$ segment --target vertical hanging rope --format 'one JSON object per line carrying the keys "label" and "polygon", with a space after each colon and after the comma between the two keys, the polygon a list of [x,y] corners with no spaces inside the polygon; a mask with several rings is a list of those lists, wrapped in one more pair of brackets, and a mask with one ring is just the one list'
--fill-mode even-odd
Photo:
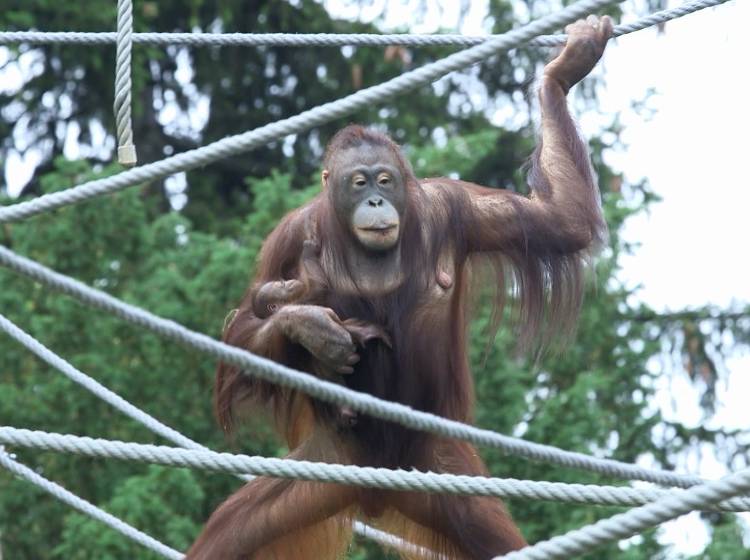
{"label": "vertical hanging rope", "polygon": [[132,11],[132,0],[118,0],[117,17],[116,66],[114,109],[116,121],[118,148],[118,162],[126,166],[134,166],[137,162],[136,150],[133,142],[131,115],[131,90],[132,26],[133,22]]}

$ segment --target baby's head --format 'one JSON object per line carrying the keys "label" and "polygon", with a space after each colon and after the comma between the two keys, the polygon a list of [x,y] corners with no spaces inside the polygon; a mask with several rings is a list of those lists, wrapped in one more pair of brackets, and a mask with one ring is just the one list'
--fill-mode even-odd
{"label": "baby's head", "polygon": [[294,279],[268,282],[261,285],[256,289],[253,298],[253,310],[255,315],[260,318],[266,318],[272,314],[280,307],[287,304],[298,302],[304,293],[304,285],[300,280]]}

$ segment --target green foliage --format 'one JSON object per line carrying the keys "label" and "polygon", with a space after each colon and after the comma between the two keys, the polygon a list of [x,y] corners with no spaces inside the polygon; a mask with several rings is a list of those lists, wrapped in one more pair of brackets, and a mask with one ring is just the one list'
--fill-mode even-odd
{"label": "green foliage", "polygon": [[[225,315],[241,295],[263,238],[285,213],[317,193],[317,187],[294,191],[290,175],[273,172],[269,177],[247,179],[252,208],[233,239],[198,230],[188,218],[176,213],[157,214],[148,209],[145,186],[6,227],[3,242],[31,257],[196,330],[218,335]],[[487,347],[488,308],[480,306],[472,331],[471,355],[476,378],[479,424],[573,450],[604,454],[630,461],[647,452],[658,456],[650,432],[659,419],[646,408],[650,392],[644,362],[657,351],[643,324],[623,320],[622,309],[630,293],[612,281],[619,249],[616,244],[600,263],[591,287],[576,341],[564,354],[553,354],[537,364],[515,357],[513,333],[503,329]],[[210,418],[211,361],[1,270],[0,306],[4,313],[81,369],[169,424],[216,449],[225,447]],[[235,478],[52,454],[22,452],[20,458],[71,489],[175,547],[184,548],[216,503],[237,485]],[[20,347],[3,340],[4,369],[0,373],[0,405],[4,421],[16,426],[146,442],[159,439],[115,412],[55,372],[41,365]],[[0,525],[24,528],[3,536],[4,545],[27,557],[83,557],[95,549],[97,556],[117,558],[143,553],[121,536],[41,498],[26,483],[1,476]],[[509,504],[532,542],[613,513],[613,508],[601,509],[534,502]],[[414,149],[412,155],[419,169],[426,172],[448,165],[463,176],[471,177],[471,161],[484,161],[503,135],[495,131],[452,139],[444,149]],[[600,481],[598,477],[506,457],[486,449],[484,455],[494,475],[567,481]],[[60,160],[41,183],[49,191],[68,187],[92,177],[83,163]],[[605,209],[614,229],[640,206],[629,206],[618,192],[605,197]],[[262,433],[238,439],[244,452],[278,454],[278,443]],[[353,557],[380,558],[370,543],[352,550]],[[628,550],[631,558],[652,558],[645,544]],[[17,518],[19,503],[29,504],[35,515]],[[39,551],[39,541],[60,543],[53,550]]]}
{"label": "green foliage", "polygon": [[[334,48],[242,47],[200,48],[135,45],[132,68],[134,98],[133,128],[140,161],[150,161],[284,118],[396,76],[402,72],[449,54],[456,49],[443,47],[396,50],[393,57],[380,48]],[[43,159],[26,191],[37,193],[41,191],[40,178],[53,167],[54,158],[62,154],[69,131],[80,130],[79,141],[89,146],[92,158],[108,162],[112,156],[109,149],[93,143],[98,127],[113,132],[112,102],[115,46],[47,45],[14,47],[9,53],[8,67],[35,59],[35,71],[24,76],[22,86],[0,90],[0,106],[13,108],[0,114],[0,162],[11,153],[37,147]],[[258,149],[245,156],[232,158],[188,174],[190,184],[188,204],[182,211],[204,230],[233,235],[234,222],[249,212],[252,200],[243,186],[246,176],[265,177],[275,170],[291,175],[294,187],[304,187],[319,164],[322,145],[341,124],[332,123]],[[134,4],[135,31],[193,31],[317,33],[377,32],[375,25],[339,20],[315,0],[259,2],[255,0],[233,0],[221,2],[162,0]],[[372,106],[347,118],[352,122],[381,123],[400,141],[427,140],[438,126],[450,135],[479,131],[488,125],[482,106],[470,101],[476,80],[468,69],[461,79],[445,80],[438,94],[431,87],[391,101],[387,107]],[[116,5],[107,0],[92,0],[83,4],[63,4],[47,0],[7,0],[0,14],[0,30],[101,31],[115,29]],[[539,49],[495,59],[480,70],[487,87],[487,93],[514,105],[512,94],[526,88],[533,69],[544,55]],[[510,2],[495,3],[490,9],[497,29],[509,29],[514,24]],[[189,120],[204,99],[211,118]],[[161,114],[167,104],[178,114],[167,117]],[[188,86],[183,78],[187,67],[193,68]],[[157,202],[163,210],[170,207],[166,196]],[[164,195],[161,182],[152,188]],[[20,114],[29,119],[18,125]]]}
{"label": "green foliage", "polygon": [[320,186],[316,184],[300,190],[292,190],[292,176],[288,174],[281,174],[273,171],[267,178],[257,178],[251,177],[245,180],[253,197],[252,212],[248,215],[242,227],[243,237],[249,250],[255,254],[259,251],[263,241],[278,223],[279,218],[292,209],[300,206],[307,202],[319,192]]}
{"label": "green foliage", "polygon": [[[133,526],[153,528],[152,536],[161,541],[171,543],[178,549],[187,549],[201,525],[188,514],[199,509],[204,498],[204,493],[194,476],[187,470],[150,466],[144,475],[130,477],[114,491],[112,498],[102,506],[105,510]],[[91,550],[97,550],[97,559],[110,560],[132,557],[145,558],[162,558],[158,554],[145,552],[141,546],[123,538],[112,530],[102,531],[102,524],[80,513],[73,513],[66,516],[60,545],[53,549],[53,557],[84,560],[91,557]]]}
{"label": "green foliage", "polygon": [[[218,336],[227,310],[232,308],[244,290],[259,241],[279,218],[301,200],[301,193],[279,198],[275,195],[289,191],[289,183],[279,176],[278,184],[268,181],[258,183],[257,210],[248,220],[248,229],[253,229],[255,249],[234,240],[195,230],[187,219],[175,213],[151,216],[138,189],[133,189],[5,228],[3,242],[21,253],[195,329]],[[220,449],[225,445],[210,416],[211,360],[166,342],[105,314],[82,306],[1,269],[0,307],[4,314],[82,370],[162,420],[201,441]],[[168,529],[163,538],[175,546],[184,547],[197,526],[221,498],[239,483],[229,476],[196,473],[184,490],[185,502],[176,491],[162,507],[153,497],[160,493],[153,488],[162,476],[165,487],[177,486],[184,477],[169,478],[139,466],[60,456],[38,457],[31,453],[19,453],[21,459],[43,468],[45,474],[93,502],[127,510],[122,500],[132,491],[151,498],[149,507],[132,518],[137,526],[153,534]],[[4,368],[0,372],[0,406],[2,424],[144,442],[157,441],[151,433],[114,411],[6,339],[1,341]],[[98,547],[79,546],[79,520],[68,521],[60,537],[60,519],[67,511],[43,505],[38,509],[50,523],[46,528],[36,515],[28,517],[46,538],[27,530],[3,534],[3,545],[15,551],[28,551],[27,557],[44,558],[38,542],[60,542],[60,555],[80,548],[80,554]],[[59,161],[42,183],[50,190],[62,189],[93,177],[82,162]],[[7,488],[0,499],[0,525],[8,526],[18,510],[16,496],[24,496],[29,504],[48,500],[32,499],[27,483],[1,477],[1,484]],[[107,534],[102,550],[117,556],[130,545],[124,538],[100,529],[85,529],[93,535]],[[278,453],[277,443],[262,438],[242,440],[242,450],[260,454]],[[180,519],[169,511],[184,501]],[[193,492],[197,480],[207,494]],[[156,519],[161,511],[174,525]]]}

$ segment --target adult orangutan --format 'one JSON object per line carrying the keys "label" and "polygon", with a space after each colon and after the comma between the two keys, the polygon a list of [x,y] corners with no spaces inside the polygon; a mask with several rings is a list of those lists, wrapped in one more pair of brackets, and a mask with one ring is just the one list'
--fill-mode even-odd
{"label": "adult orangutan", "polygon": [[[322,194],[287,216],[268,237],[261,252],[255,284],[300,278],[304,241],[313,239],[320,244],[319,263],[326,285],[315,298],[300,304],[288,304],[260,317],[253,310],[255,290],[248,291],[224,337],[226,341],[300,370],[338,372],[348,387],[463,422],[471,421],[473,390],[466,352],[467,303],[471,271],[484,262],[496,266],[502,283],[505,269],[513,274],[524,336],[571,326],[580,305],[583,261],[606,233],[589,158],[565,105],[568,89],[587,75],[601,56],[613,29],[609,18],[592,17],[569,26],[567,45],[545,69],[539,92],[542,117],[540,142],[533,156],[528,180],[533,192],[528,197],[447,178],[417,180],[399,148],[387,136],[353,125],[342,130],[329,142],[324,161]],[[259,478],[242,487],[216,510],[188,554],[188,558],[329,559],[343,555],[349,542],[352,520],[357,517],[430,549],[434,558],[486,559],[526,545],[499,499],[360,489],[341,485]],[[247,377],[232,365],[219,365],[214,399],[222,427],[230,429],[236,404],[248,400],[270,406],[290,447],[292,458],[464,474],[485,474],[485,468],[472,445],[417,432],[362,414],[351,428],[341,429],[337,407]],[[342,321],[352,318],[383,327],[392,342],[357,349]]]}

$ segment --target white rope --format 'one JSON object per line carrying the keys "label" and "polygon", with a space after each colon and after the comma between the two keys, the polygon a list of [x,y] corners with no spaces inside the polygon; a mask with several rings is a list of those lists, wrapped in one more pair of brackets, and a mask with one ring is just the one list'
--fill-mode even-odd
{"label": "white rope", "polygon": [[211,144],[144,165],[101,179],[94,180],[69,189],[43,195],[32,200],[0,208],[0,223],[18,220],[63,206],[78,203],[93,197],[117,191],[137,184],[161,179],[173,174],[209,164],[215,161],[245,152],[292,134],[296,134],[351,114],[361,109],[380,104],[399,95],[428,84],[449,73],[475,64],[490,57],[507,51],[547,31],[561,27],[609,4],[624,0],[580,0],[566,8],[471,48],[458,52],[387,81],[298,114],[241,134],[227,137]]}
{"label": "white rope", "polygon": [[209,449],[186,437],[135,406],[78,369],[43,345],[37,340],[30,336],[1,314],[0,315],[0,329],[41,359],[73,381],[127,416],[143,425],[152,432],[183,448],[192,449],[207,450]]}
{"label": "white rope", "polygon": [[159,335],[242,368],[244,373],[300,391],[312,397],[337,405],[348,406],[362,413],[418,430],[432,433],[441,436],[464,440],[480,446],[498,448],[506,452],[535,460],[602,473],[608,476],[634,480],[643,480],[665,485],[687,487],[704,482],[697,477],[652,469],[648,469],[610,459],[596,458],[585,454],[563,450],[552,446],[534,443],[413,409],[400,403],[390,402],[304,373],[193,331],[171,320],[162,318],[52,270],[0,245],[0,264],[74,297],[86,304],[109,312],[133,324],[146,328]]}
{"label": "white rope", "polygon": [[72,493],[61,486],[39,475],[31,469],[12,459],[10,455],[0,447],[0,465],[9,471],[42,489],[68,505],[89,516],[103,523],[134,541],[166,558],[177,560],[184,558],[181,553],[167,546]]}
{"label": "white rope", "polygon": [[[12,208],[0,209],[0,222],[14,220],[78,201],[107,192],[111,192],[145,180],[164,177],[172,173],[164,171],[165,163],[170,161],[178,166],[173,172],[191,169],[222,157],[226,157],[252,148],[265,142],[260,141],[252,137],[253,133],[265,132],[269,134],[274,134],[278,137],[301,131],[351,112],[370,102],[365,95],[359,95],[377,91],[380,98],[388,98],[433,80],[443,74],[476,62],[488,56],[497,52],[511,48],[513,39],[519,43],[540,32],[538,29],[545,24],[551,25],[554,17],[546,18],[519,30],[499,37],[490,39],[478,46],[401,76],[389,82],[359,92],[350,96],[306,112],[299,115],[238,136],[228,138],[210,145],[154,163],[150,170],[144,171],[150,166],[145,166],[140,170],[147,176],[139,178],[137,173],[124,179],[131,182],[122,183],[122,178],[127,172],[102,180],[96,186],[97,180],[57,194],[62,195],[56,199],[48,199],[54,195],[48,195],[27,203],[16,205]],[[589,540],[576,542],[573,532],[548,542],[551,551],[543,552],[543,556],[535,556],[534,547],[516,554],[526,554],[529,556],[507,556],[517,558],[525,557],[534,558],[567,557],[573,551],[584,552],[601,542],[621,538],[620,534],[636,527],[634,534],[653,524],[671,518],[670,515],[676,516],[711,504],[726,498],[733,496],[750,489],[750,471],[744,471],[721,481],[714,482],[683,491],[678,495],[670,496],[656,503],[636,509],[624,514],[579,530],[579,539],[594,534]],[[127,131],[130,127],[130,90],[129,75],[130,55],[132,44],[132,7],[129,8],[130,23],[127,22],[129,2],[118,0],[118,65],[116,95],[115,103],[118,125],[118,142],[121,138],[121,130],[123,136],[127,136]],[[594,0],[584,0],[567,9],[569,15],[576,15],[573,19],[610,2]],[[599,463],[593,470],[610,473],[610,469],[629,471],[627,467],[633,466],[606,460],[596,460],[590,457],[582,456],[587,464],[592,460]],[[548,453],[552,450],[557,462],[563,457],[573,460],[574,456],[581,455],[551,448],[544,450]],[[535,447],[544,448],[548,446],[540,446],[523,441],[522,454],[533,458],[534,454],[528,452]],[[225,360],[233,363],[246,362],[248,356],[256,358],[249,354],[237,356],[235,361],[230,350],[230,359]],[[304,379],[293,380],[294,374],[300,374],[290,369],[287,373],[292,378],[287,385],[294,387],[294,383],[304,385]],[[722,0],[709,1],[688,3],[700,6],[696,9],[721,3]],[[453,476],[451,475],[437,475],[433,473],[411,473],[392,471],[402,475],[419,475],[437,477]],[[623,525],[627,522],[633,522],[626,530],[621,526],[610,527],[606,524],[616,519]],[[693,477],[677,477],[680,485],[694,484],[695,480],[689,481]],[[127,67],[127,82],[120,83],[121,69]],[[360,411],[372,413],[366,409],[365,402],[360,407],[357,403],[348,402]],[[0,457],[0,462],[8,468],[9,457],[3,453]],[[123,14],[125,16],[124,23],[120,24],[120,2],[125,6]],[[406,416],[423,414],[404,407]],[[180,554],[167,547],[163,548],[177,556],[164,555],[168,557],[181,558]],[[282,124],[289,126],[297,126],[296,130],[285,132]],[[551,44],[558,44],[565,39],[558,36],[553,38]],[[127,110],[122,110],[122,103],[118,108],[119,99],[126,100]],[[127,61],[121,63],[120,54],[127,51]],[[338,467],[344,469],[353,467],[337,465],[328,465],[327,468]],[[659,478],[665,477],[669,478],[669,473],[657,473]],[[348,395],[344,394],[338,397],[350,399],[355,395]],[[253,458],[247,458],[269,461],[285,461],[280,460]],[[327,400],[337,402],[335,394]],[[493,49],[488,51],[481,49],[488,45]],[[152,316],[148,319],[158,319],[167,323],[172,323]],[[660,22],[656,19],[652,23],[648,23],[642,27]],[[123,523],[114,517],[112,523]],[[121,147],[127,144],[127,137],[125,142],[120,142]],[[1,430],[7,436],[6,431],[11,429],[5,428]],[[132,128],[130,134],[130,140],[132,144]],[[132,157],[134,161],[135,155],[133,147]],[[390,480],[391,485],[399,482]],[[574,14],[576,8],[581,14]],[[492,434],[496,436],[507,437],[500,434]],[[360,469],[370,469],[365,467],[354,467]],[[685,13],[696,10],[686,9]],[[542,548],[545,543],[541,543],[538,547]],[[128,125],[119,126],[126,121]],[[129,159],[127,151],[124,158]],[[558,21],[553,27],[560,26]],[[210,148],[216,148],[213,154]],[[158,546],[165,546],[155,541]],[[577,457],[574,462],[582,460]],[[209,160],[201,160],[201,156]],[[200,337],[198,333],[190,333]],[[637,469],[641,471],[648,472],[644,469]],[[228,146],[222,146],[225,141]],[[564,461],[560,464],[570,464]],[[142,536],[151,539],[146,534]],[[70,191],[77,191],[73,195]],[[638,476],[637,478],[650,479]],[[398,486],[389,486],[396,489]],[[29,205],[23,209],[24,204]],[[192,453],[208,453],[206,452],[196,452]],[[555,15],[561,16],[562,12]],[[222,148],[226,148],[222,154]],[[134,168],[134,172],[140,171]],[[116,180],[120,177],[120,183]],[[191,332],[183,328],[187,333]],[[133,446],[133,444],[121,444]],[[653,476],[653,470],[649,476]],[[659,16],[655,13],[654,18]],[[535,32],[530,31],[533,27]],[[512,35],[517,32],[517,36]]]}
{"label": "white rope", "polygon": [[[479,61],[496,52],[510,48],[514,41],[522,41],[576,19],[594,9],[607,4],[613,0],[581,0],[580,2],[553,15],[533,23],[520,30],[512,32],[490,42],[457,54],[380,85],[299,115],[296,124],[293,118],[286,121],[287,126],[300,126],[308,128],[316,124],[315,118],[321,123],[354,111],[360,106],[369,104],[368,96],[393,96],[427,83],[448,72]],[[243,134],[168,159],[191,168],[209,162],[200,160],[199,154],[211,154],[211,147],[215,148],[214,159],[230,155],[232,148],[238,153],[241,149]],[[164,170],[166,160],[142,167],[108,178],[99,187],[116,185],[117,178],[133,174],[130,178],[131,184],[140,182],[139,173],[151,173],[151,178],[164,177],[172,173]],[[35,207],[50,209],[42,197],[33,201]],[[72,200],[76,198],[75,189],[70,189],[63,199]],[[20,204],[9,210],[17,218]],[[283,122],[268,126],[270,131],[284,123]],[[95,189],[87,192],[86,197],[91,196]],[[284,132],[275,132],[276,135],[285,136]],[[123,184],[118,188],[123,188],[130,184]],[[8,208],[0,210],[1,215],[4,211]]]}
{"label": "white rope", "polygon": [[132,89],[131,76],[132,38],[133,15],[132,0],[118,0],[117,13],[116,64],[114,108],[116,123],[118,147],[118,162],[126,166],[134,166],[137,162],[136,150],[133,141],[131,110],[131,93]]}
{"label": "white rope", "polygon": [[500,557],[493,560],[543,560],[566,559],[586,553],[596,547],[606,543],[630,537],[650,528],[690,512],[703,509],[722,500],[750,491],[750,469],[745,469],[720,479],[684,490],[678,490],[671,492],[654,502],[611,517],[551,539]]}
{"label": "white rope", "polygon": [[[266,46],[300,47],[317,46],[322,47],[357,46],[385,46],[396,45],[416,47],[441,46],[456,46],[467,47],[481,44],[499,35],[473,36],[454,34],[340,34],[233,33],[133,33],[133,43],[159,45],[220,46],[241,46],[245,47]],[[8,31],[0,33],[0,44],[16,43],[39,44],[57,43],[64,44],[110,44],[116,42],[117,34],[109,32],[64,32]],[[707,8],[724,3],[729,0],[693,0],[677,7],[656,12],[629,24],[622,24],[614,27],[614,37],[621,36]],[[559,46],[565,43],[566,35],[546,35],[530,40],[527,44],[537,46]]]}
{"label": "white rope", "polygon": [[[361,536],[369,539],[387,548],[391,548],[410,555],[410,557],[423,558],[431,560],[435,559],[436,553],[421,546],[406,541],[392,534],[365,524],[359,521],[355,521],[353,525],[355,533]],[[437,557],[441,560],[449,560],[439,556]]]}
{"label": "white rope", "polygon": [[[0,313],[0,329],[41,359],[90,392],[122,413],[143,425],[152,432],[183,448],[210,451],[208,448],[183,435],[135,406],[76,368],[18,327]],[[410,549],[413,545],[395,536],[375,529],[361,522],[355,522],[354,527],[355,533],[370,538],[377,536],[377,542],[386,543],[383,539],[387,539],[387,546]],[[236,475],[243,481],[248,481],[255,477],[245,473]]]}
{"label": "white rope", "polygon": [[[190,467],[232,473],[250,473],[261,476],[344,484],[369,488],[476,496],[556,501],[583,504],[618,506],[642,505],[662,498],[671,492],[664,490],[645,490],[621,487],[545,482],[450,474],[323,463],[299,460],[257,457],[125,442],[4,427],[0,427],[0,443],[11,445],[72,453],[95,457],[103,457],[146,462],[171,466]],[[750,500],[736,498],[716,506],[723,511],[750,511]]]}

